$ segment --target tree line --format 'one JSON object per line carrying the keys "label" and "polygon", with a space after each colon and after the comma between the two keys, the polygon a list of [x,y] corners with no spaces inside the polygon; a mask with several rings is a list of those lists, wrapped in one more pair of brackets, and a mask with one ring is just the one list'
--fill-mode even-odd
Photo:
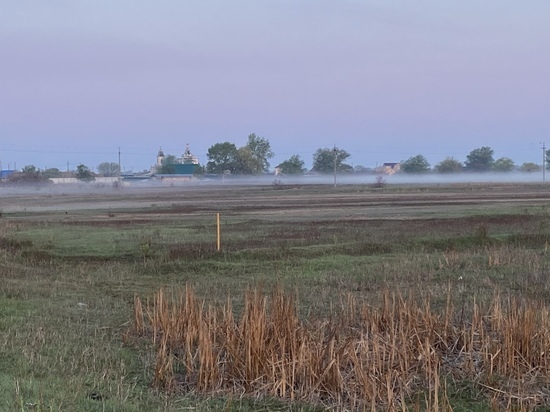
{"label": "tree line", "polygon": [[[271,148],[269,140],[253,133],[248,136],[247,144],[238,148],[234,143],[228,142],[216,143],[209,148],[207,154],[208,161],[206,165],[206,172],[213,174],[226,174],[255,175],[268,172],[270,165],[269,160],[275,156]],[[313,169],[319,173],[340,172],[353,172],[353,167],[343,162],[351,155],[344,150],[335,147],[331,149],[318,149],[313,155]],[[306,172],[305,163],[299,154],[294,154],[275,167],[281,174],[298,175]]]}
{"label": "tree line", "polygon": [[42,170],[33,165],[28,165],[23,167],[20,172],[13,173],[8,178],[8,183],[49,183],[51,178],[72,177],[84,182],[94,181],[96,176],[100,176],[109,177],[118,176],[119,172],[119,164],[112,162],[102,162],[97,166],[98,174],[94,173],[89,167],[83,164],[79,164],[74,172],[63,172],[57,168],[47,168]]}
{"label": "tree line", "polygon": [[[433,171],[439,173],[459,173],[464,171],[473,172],[510,172],[518,169],[525,172],[535,172],[541,170],[541,166],[532,162],[526,162],[518,167],[511,158],[503,157],[495,159],[493,149],[487,146],[484,146],[473,150],[466,156],[466,160],[462,162],[452,157],[448,157],[435,165]],[[400,170],[406,173],[422,174],[431,171],[430,164],[424,156],[419,154],[411,157],[401,162],[400,166]],[[550,170],[550,150],[545,150],[545,157],[546,167]]]}
{"label": "tree line", "polygon": [[[471,151],[463,162],[453,157],[448,157],[438,163],[432,168],[425,156],[418,154],[400,162],[400,171],[404,173],[419,174],[431,172],[442,173],[481,172],[509,172],[518,169],[525,172],[535,172],[541,170],[541,166],[532,162],[527,162],[518,167],[511,158],[503,157],[495,159],[493,149],[487,146],[482,146]],[[229,142],[218,143],[210,147],[207,154],[208,160],[206,167],[206,172],[216,174],[256,174],[267,172],[269,168],[269,161],[274,155],[268,140],[257,135],[250,134],[246,145],[239,148],[234,144]],[[345,161],[351,156],[349,152],[335,146],[331,148],[318,148],[313,155],[313,172],[324,174],[377,171],[361,166],[352,167]],[[299,154],[294,154],[277,166],[278,171],[283,174],[292,175],[297,175],[305,173],[304,163]],[[550,149],[545,152],[547,169],[550,169]]]}
{"label": "tree line", "polygon": [[[431,172],[442,173],[483,172],[509,172],[515,170],[520,170],[526,172],[536,172],[541,170],[541,166],[532,162],[527,162],[517,166],[511,158],[503,157],[495,159],[493,149],[487,146],[482,146],[471,151],[463,162],[453,157],[448,157],[438,163],[432,168],[425,156],[418,154],[400,162],[400,171],[404,173],[419,174]],[[267,172],[269,168],[269,161],[274,155],[268,140],[254,134],[250,134],[246,145],[240,148],[229,142],[218,143],[210,147],[207,154],[208,160],[206,167],[206,172],[216,174],[256,174]],[[312,171],[320,174],[346,173],[376,171],[362,166],[352,166],[345,162],[351,156],[349,152],[336,146],[332,148],[319,148],[314,152],[312,162]],[[298,175],[306,173],[305,164],[299,154],[294,154],[277,166],[278,172],[288,175]],[[546,167],[550,170],[550,148],[545,153]]]}
{"label": "tree line", "polygon": [[[206,165],[197,165],[196,174],[207,173],[221,175],[257,175],[270,172],[270,160],[275,156],[268,139],[252,133],[248,135],[246,144],[240,147],[229,141],[214,144],[208,149]],[[464,162],[449,156],[432,167],[424,155],[419,154],[399,162],[401,173],[420,174],[432,172],[445,174],[467,172],[509,172],[515,170],[527,172],[536,172],[541,170],[541,166],[532,162],[526,162],[518,167],[511,158],[505,157],[494,159],[494,150],[487,146],[471,150]],[[312,158],[312,172],[323,174],[377,172],[377,170],[359,166],[353,167],[345,161],[352,155],[345,150],[335,146],[331,148],[320,148],[315,151]],[[41,170],[30,164],[9,178],[13,181],[42,182],[52,178],[63,176],[63,172],[56,168]],[[299,154],[294,154],[276,166],[278,172],[284,175],[300,175],[306,173],[305,163]],[[112,162],[102,162],[97,167],[98,175],[107,177],[119,175],[119,164]],[[71,172],[72,176],[83,181],[93,181],[96,175],[87,165],[79,164],[75,172]],[[176,157],[168,154],[156,172],[165,174],[176,173],[172,164],[176,162]],[[550,148],[545,153],[546,168],[550,169]]]}

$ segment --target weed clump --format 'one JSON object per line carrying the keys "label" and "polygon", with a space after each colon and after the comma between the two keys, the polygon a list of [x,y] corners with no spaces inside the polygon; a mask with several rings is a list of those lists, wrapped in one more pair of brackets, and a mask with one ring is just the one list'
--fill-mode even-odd
{"label": "weed clump", "polygon": [[32,241],[28,240],[17,240],[12,238],[6,237],[0,237],[0,250],[5,250],[12,253],[19,251],[24,248],[32,247]]}

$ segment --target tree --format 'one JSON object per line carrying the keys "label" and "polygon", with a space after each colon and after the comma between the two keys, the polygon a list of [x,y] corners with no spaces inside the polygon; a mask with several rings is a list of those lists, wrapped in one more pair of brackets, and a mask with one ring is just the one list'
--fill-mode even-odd
{"label": "tree", "polygon": [[51,182],[47,177],[42,175],[39,170],[33,165],[30,165],[23,167],[21,172],[16,172],[8,176],[8,182],[12,184],[41,184]]}
{"label": "tree", "polygon": [[34,175],[38,175],[40,173],[38,169],[33,165],[27,165],[22,168],[22,173],[28,176]]}
{"label": "tree", "polygon": [[547,149],[545,152],[545,159],[546,169],[550,170],[550,149]]}
{"label": "tree", "polygon": [[533,172],[537,172],[541,170],[542,169],[541,166],[537,165],[536,163],[530,162],[524,162],[520,168],[520,170],[523,172],[529,172],[529,173]]}
{"label": "tree", "polygon": [[290,156],[290,158],[282,162],[278,167],[282,174],[293,175],[298,175],[304,173],[304,162],[298,154]]}
{"label": "tree", "polygon": [[341,173],[352,173],[354,172],[354,168],[350,165],[345,163],[341,163],[338,168],[337,171]]}
{"label": "tree", "polygon": [[262,161],[262,159],[255,155],[249,147],[245,146],[238,149],[237,150],[235,162],[234,167],[231,173],[240,174],[249,174],[256,175],[262,173],[264,170],[264,164]]}
{"label": "tree", "polygon": [[320,173],[333,173],[335,169],[335,164],[337,171],[345,170],[349,170],[350,166],[342,162],[351,156],[350,154],[344,150],[334,147],[333,149],[321,148],[316,151],[313,156],[313,169]]}
{"label": "tree", "polygon": [[76,170],[75,176],[78,180],[85,181],[90,181],[95,180],[95,178],[88,167],[83,164],[79,164],[77,167],[77,172]]}
{"label": "tree", "polygon": [[49,168],[42,172],[42,175],[47,178],[53,178],[58,177],[61,175],[61,171],[57,168]]}
{"label": "tree", "polygon": [[267,172],[269,169],[269,165],[270,165],[268,160],[274,157],[274,154],[270,147],[270,144],[268,140],[253,133],[248,136],[248,141],[245,147],[250,151],[253,157],[255,157],[260,164],[263,172]]}
{"label": "tree", "polygon": [[208,149],[207,156],[208,160],[207,167],[207,171],[210,173],[222,174],[228,171],[233,173],[236,167],[237,155],[237,148],[234,143],[227,142],[215,144]]}
{"label": "tree", "polygon": [[437,164],[433,169],[438,173],[457,173],[462,172],[463,168],[463,164],[457,160],[452,157],[448,157]]}
{"label": "tree", "polygon": [[491,170],[494,163],[494,159],[493,157],[494,151],[489,147],[485,146],[480,148],[472,150],[467,157],[465,164],[466,169],[470,171],[483,172]]}
{"label": "tree", "polygon": [[159,174],[175,174],[176,172],[174,165],[176,161],[176,157],[173,155],[166,155],[162,160],[161,165],[156,168],[156,172]]}
{"label": "tree", "polygon": [[505,157],[504,157],[497,159],[494,163],[492,169],[497,172],[509,172],[513,170],[515,166],[515,164],[513,160],[509,158]]}
{"label": "tree", "polygon": [[235,144],[229,142],[217,143],[209,148],[207,154],[208,159],[207,170],[210,173],[223,174],[227,172],[237,174],[259,174],[269,170],[269,163],[268,159],[272,158],[274,154],[270,147],[270,141],[253,133],[248,136],[247,144],[243,147],[237,148]]}
{"label": "tree", "polygon": [[419,154],[419,155],[409,157],[406,161],[401,162],[400,170],[406,173],[414,173],[419,174],[428,172],[430,168],[430,165],[427,160],[424,156]]}
{"label": "tree", "polygon": [[110,162],[103,162],[98,165],[97,169],[100,174],[106,177],[118,176],[119,172],[119,167],[118,163]]}
{"label": "tree", "polygon": [[353,169],[354,173],[361,174],[366,174],[373,171],[371,169],[361,165],[355,165]]}
{"label": "tree", "polygon": [[200,177],[204,176],[206,172],[206,168],[203,166],[199,164],[196,164],[194,168],[193,175],[196,176]]}

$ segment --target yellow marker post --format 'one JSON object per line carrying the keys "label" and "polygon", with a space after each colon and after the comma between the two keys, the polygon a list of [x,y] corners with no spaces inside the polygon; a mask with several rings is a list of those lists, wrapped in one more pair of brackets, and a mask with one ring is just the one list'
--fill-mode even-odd
{"label": "yellow marker post", "polygon": [[220,219],[220,213],[217,213],[217,251],[219,252],[221,249],[221,238]]}

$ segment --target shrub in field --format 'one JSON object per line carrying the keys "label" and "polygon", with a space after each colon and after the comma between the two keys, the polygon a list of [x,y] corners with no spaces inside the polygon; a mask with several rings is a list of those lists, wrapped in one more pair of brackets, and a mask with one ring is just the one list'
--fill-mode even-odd
{"label": "shrub in field", "polygon": [[385,187],[387,183],[386,178],[385,180],[383,176],[377,176],[373,185],[374,188],[381,188]]}

